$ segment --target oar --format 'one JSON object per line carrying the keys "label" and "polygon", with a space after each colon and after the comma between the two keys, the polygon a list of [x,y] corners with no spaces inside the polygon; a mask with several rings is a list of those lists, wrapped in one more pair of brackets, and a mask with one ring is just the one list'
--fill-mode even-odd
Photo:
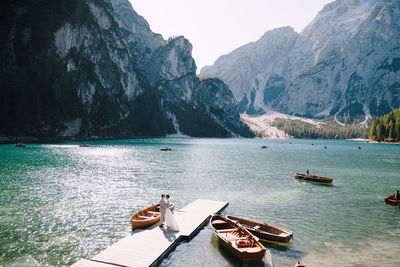
{"label": "oar", "polygon": [[[307,175],[306,175],[302,178],[300,179],[299,180],[303,181],[306,177],[307,179]],[[296,172],[290,171],[291,172],[294,174],[296,174]],[[309,175],[311,176],[310,173]]]}
{"label": "oar", "polygon": [[[297,172],[289,171],[295,175],[296,173]],[[304,177],[299,180],[302,180],[306,178],[307,177]]]}
{"label": "oar", "polygon": [[375,196],[375,198],[388,197],[394,195],[392,194],[388,195],[379,195]]}
{"label": "oar", "polygon": [[302,182],[305,178],[307,178],[309,174],[308,175],[307,174],[302,178],[301,179]]}

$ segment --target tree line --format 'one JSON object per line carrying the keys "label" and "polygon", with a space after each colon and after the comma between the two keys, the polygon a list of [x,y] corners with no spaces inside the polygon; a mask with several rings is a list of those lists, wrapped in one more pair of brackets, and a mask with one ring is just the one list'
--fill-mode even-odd
{"label": "tree line", "polygon": [[340,125],[333,121],[327,121],[323,122],[319,125],[314,125],[298,120],[291,120],[275,119],[274,125],[279,129],[296,138],[311,138],[334,139],[341,139],[364,138],[368,138],[368,128],[359,126],[354,122],[351,124]]}
{"label": "tree line", "polygon": [[372,123],[370,127],[369,135],[369,139],[374,141],[395,142],[400,141],[400,107],[381,117],[377,117]]}

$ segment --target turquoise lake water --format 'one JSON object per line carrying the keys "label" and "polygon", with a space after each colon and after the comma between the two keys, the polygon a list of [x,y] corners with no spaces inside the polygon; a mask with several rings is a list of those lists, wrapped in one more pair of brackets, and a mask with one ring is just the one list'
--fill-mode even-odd
{"label": "turquoise lake water", "polygon": [[[82,258],[89,258],[131,232],[129,218],[132,213],[157,201],[161,193],[170,193],[178,209],[198,198],[203,198],[228,201],[229,205],[223,213],[249,218],[293,231],[294,239],[289,246],[281,246],[271,243],[264,243],[268,250],[264,261],[244,266],[293,266],[298,259],[310,266],[400,266],[400,209],[384,203],[384,196],[400,188],[400,145],[371,144],[354,141],[312,140],[213,139],[176,139],[170,138],[102,141],[90,142],[90,147],[82,148],[75,144],[36,144],[23,148],[0,144],[0,266],[70,265]],[[189,242],[180,244],[163,262],[161,266],[243,266],[213,238],[211,229],[207,226]],[[327,186],[296,181],[293,177],[293,172],[304,172],[308,168],[313,173],[334,178],[334,186]],[[160,148],[167,146],[173,149],[169,152],[161,152]],[[268,149],[259,149],[264,143]],[[324,144],[329,149],[321,149]]]}

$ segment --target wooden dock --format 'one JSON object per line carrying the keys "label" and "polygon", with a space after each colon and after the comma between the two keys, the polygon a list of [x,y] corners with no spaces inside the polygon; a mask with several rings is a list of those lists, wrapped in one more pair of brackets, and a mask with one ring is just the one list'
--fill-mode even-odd
{"label": "wooden dock", "polygon": [[140,230],[136,230],[130,235],[123,238],[91,259],[82,259],[75,263],[72,267],[97,267],[126,266],[133,266],[137,267],[144,266],[157,266],[181,241],[190,239],[199,232],[202,227],[207,224],[211,214],[221,212],[228,204],[227,202],[199,199],[180,209],[177,207],[174,212],[175,218],[180,228],[180,232],[168,232],[166,229],[158,227],[158,223],[146,229]]}

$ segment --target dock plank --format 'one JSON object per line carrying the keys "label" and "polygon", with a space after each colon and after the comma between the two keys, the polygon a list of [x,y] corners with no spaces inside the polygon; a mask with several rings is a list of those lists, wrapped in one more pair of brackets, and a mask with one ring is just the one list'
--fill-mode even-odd
{"label": "dock plank", "polygon": [[[95,256],[90,260],[81,260],[74,264],[73,267],[90,267],[131,266],[139,267],[144,266],[152,266],[158,264],[164,258],[183,240],[190,239],[201,229],[203,225],[207,223],[211,214],[219,212],[227,206],[227,202],[202,199],[198,199],[181,209],[174,210],[174,216],[180,228],[180,232],[170,232],[163,228],[158,227],[159,223],[146,229],[136,230],[130,235],[128,235]],[[102,265],[94,265],[96,264],[104,264]]]}

